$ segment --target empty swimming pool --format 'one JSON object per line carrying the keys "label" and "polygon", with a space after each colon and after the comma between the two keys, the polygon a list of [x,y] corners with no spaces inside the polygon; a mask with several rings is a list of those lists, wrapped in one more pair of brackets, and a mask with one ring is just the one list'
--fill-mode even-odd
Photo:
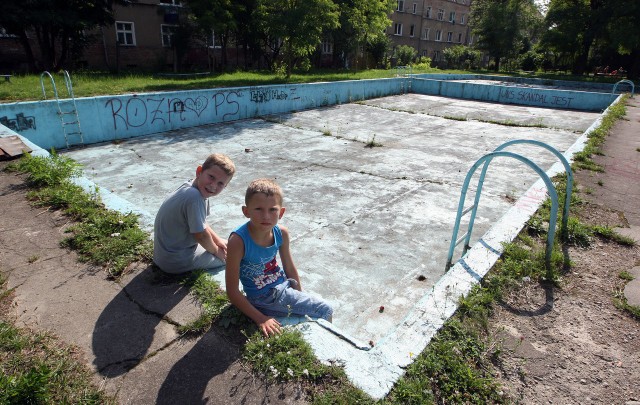
{"label": "empty swimming pool", "polygon": [[[249,119],[182,129],[115,142],[107,142],[64,152],[85,166],[85,175],[97,185],[136,206],[144,226],[151,230],[153,218],[165,195],[194,175],[196,166],[211,152],[227,153],[236,163],[237,174],[224,192],[211,200],[210,225],[223,236],[245,220],[241,211],[245,187],[257,177],[273,177],[283,186],[287,211],[281,223],[289,227],[293,237],[292,250],[305,290],[324,296],[335,308],[333,332],[311,322],[302,328],[321,360],[341,359],[352,381],[376,398],[386,393],[414,353],[418,353],[452,311],[460,294],[467,292],[469,281],[450,271],[443,282],[446,257],[463,180],[474,161],[510,139],[530,139],[542,141],[564,152],[583,141],[585,131],[599,118],[601,113],[503,104],[410,93],[294,112],[282,112]],[[476,242],[509,212],[537,180],[537,175],[519,162],[496,158],[487,175],[472,241]],[[526,156],[546,170],[557,161],[551,153],[522,145],[509,149]],[[500,250],[499,242],[490,247]],[[222,283],[223,274],[215,276]]]}

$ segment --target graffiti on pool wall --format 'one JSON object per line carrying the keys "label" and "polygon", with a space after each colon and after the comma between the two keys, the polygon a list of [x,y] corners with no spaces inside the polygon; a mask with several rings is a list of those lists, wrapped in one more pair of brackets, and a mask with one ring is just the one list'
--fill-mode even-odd
{"label": "graffiti on pool wall", "polygon": [[573,97],[563,97],[547,93],[542,93],[530,90],[519,90],[505,89],[500,92],[500,99],[523,101],[535,104],[551,105],[561,107],[570,107]]}
{"label": "graffiti on pool wall", "polygon": [[15,119],[10,119],[6,116],[0,118],[0,124],[5,126],[14,131],[22,131],[30,129],[36,129],[36,120],[34,116],[25,116],[24,113],[17,113]]}
{"label": "graffiti on pool wall", "polygon": [[288,94],[281,90],[265,89],[260,89],[256,90],[250,90],[250,101],[257,103],[261,103],[268,102],[272,100],[285,100],[288,98]]}
{"label": "graffiti on pool wall", "polygon": [[240,106],[238,100],[243,94],[237,91],[229,91],[227,92],[218,92],[211,96],[212,104],[209,98],[204,96],[181,98],[154,97],[144,98],[134,96],[126,99],[120,98],[111,98],[105,102],[105,107],[110,111],[114,129],[126,129],[141,127],[145,125],[157,125],[164,126],[176,121],[183,122],[191,118],[206,117],[208,113],[214,117],[219,117],[222,113],[222,121],[239,114]]}

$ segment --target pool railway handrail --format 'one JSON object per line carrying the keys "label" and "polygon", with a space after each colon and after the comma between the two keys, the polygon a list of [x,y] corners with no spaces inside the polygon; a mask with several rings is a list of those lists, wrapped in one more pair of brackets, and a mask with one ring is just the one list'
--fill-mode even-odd
{"label": "pool railway handrail", "polygon": [[617,94],[615,93],[619,84],[627,84],[631,86],[631,97],[634,97],[635,89],[635,85],[633,81],[627,79],[623,79],[617,82],[616,82],[612,89],[612,95],[613,95]]}
{"label": "pool railway handrail", "polygon": [[[492,152],[478,159],[468,172],[462,187],[461,194],[447,258],[445,269],[447,272],[453,265],[452,261],[454,250],[461,242],[465,242],[460,261],[464,258],[468,250],[474,223],[487,169],[494,157],[508,157],[516,159],[528,165],[541,177],[547,188],[552,204],[550,215],[545,258],[545,264],[549,271],[551,267],[551,256],[554,242],[558,208],[559,203],[556,189],[549,177],[539,166],[523,156],[515,153],[502,151],[506,147],[516,144],[526,143],[542,147],[550,151],[560,159],[567,173],[567,184],[565,200],[563,211],[561,237],[566,240],[567,232],[567,224],[573,184],[573,175],[569,163],[565,157],[553,147],[539,141],[520,139],[506,142],[498,147]],[[472,177],[479,166],[485,163],[479,177],[473,204],[465,209],[464,205],[469,184]],[[467,232],[458,239],[461,217],[471,212]]]}
{"label": "pool railway handrail", "polygon": [[[396,66],[395,71],[396,69],[396,77],[407,79],[401,81],[400,84],[401,85],[400,92],[402,94],[407,94],[411,92],[413,74],[411,65],[405,66]],[[405,81],[406,83],[406,89],[405,86]]]}
{"label": "pool railway handrail", "polygon": [[[45,83],[45,76],[48,76],[51,82],[56,103],[58,109],[57,113],[60,119],[66,143],[67,149],[72,146],[79,145],[84,146],[84,140],[79,117],[71,79],[67,70],[62,70],[69,98],[71,99],[72,105],[72,109],[63,111],[62,102],[59,97],[59,94],[53,77],[48,71],[44,71],[40,77],[40,81],[43,94],[43,100],[47,100],[47,96],[44,81]],[[79,137],[79,142],[74,143],[68,138],[73,137]],[[69,121],[64,118],[68,115],[72,115],[76,118]],[[73,126],[67,130],[68,126]]]}

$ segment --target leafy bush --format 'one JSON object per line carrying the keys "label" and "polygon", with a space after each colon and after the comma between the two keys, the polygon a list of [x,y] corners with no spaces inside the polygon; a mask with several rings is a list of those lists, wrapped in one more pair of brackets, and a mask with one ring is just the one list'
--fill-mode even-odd
{"label": "leafy bush", "polygon": [[417,55],[417,51],[412,47],[406,45],[402,45],[397,47],[395,51],[395,56],[397,59],[397,66],[405,66],[410,64],[416,59]]}

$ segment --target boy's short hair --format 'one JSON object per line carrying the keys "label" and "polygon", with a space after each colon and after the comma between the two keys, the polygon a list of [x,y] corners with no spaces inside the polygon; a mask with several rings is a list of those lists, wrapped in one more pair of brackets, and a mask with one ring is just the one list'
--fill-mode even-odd
{"label": "boy's short hair", "polygon": [[254,180],[250,183],[246,191],[245,198],[245,203],[247,206],[250,200],[253,195],[260,193],[266,194],[268,196],[275,196],[279,204],[282,204],[283,200],[283,192],[280,186],[273,180],[264,178]]}
{"label": "boy's short hair", "polygon": [[213,153],[208,156],[202,166],[203,171],[214,166],[218,166],[228,175],[232,177],[235,173],[235,166],[231,159],[227,156],[223,154],[217,153]]}

